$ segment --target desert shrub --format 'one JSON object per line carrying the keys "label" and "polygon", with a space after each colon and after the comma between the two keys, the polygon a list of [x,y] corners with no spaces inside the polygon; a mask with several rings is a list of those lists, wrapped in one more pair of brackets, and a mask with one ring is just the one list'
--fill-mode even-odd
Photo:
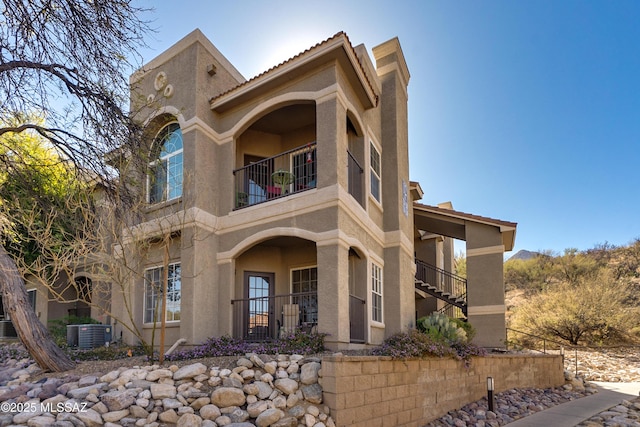
{"label": "desert shrub", "polygon": [[467,342],[472,342],[472,341],[476,334],[476,331],[472,324],[465,320],[460,318],[451,318],[450,320],[454,322],[457,326],[461,328],[465,331],[467,339]]}
{"label": "desert shrub", "polygon": [[141,356],[146,354],[145,349],[141,346],[113,345],[107,346],[102,346],[91,349],[67,348],[65,350],[72,360],[79,361],[86,361],[109,360],[123,359],[134,356]]}
{"label": "desert shrub", "polygon": [[295,330],[294,332],[273,341],[265,343],[265,353],[298,354],[309,354],[320,353],[325,350],[324,343],[324,338],[328,335],[324,333],[308,333],[301,330]]}
{"label": "desert shrub", "polygon": [[486,354],[485,350],[480,347],[468,343],[456,342],[450,345],[441,339],[437,339],[431,336],[417,330],[412,330],[408,332],[402,332],[385,339],[383,343],[372,351],[373,355],[389,356],[395,359],[421,358],[428,357],[450,357],[464,361],[468,364],[472,356],[482,356]]}
{"label": "desert shrub", "polygon": [[[626,302],[632,297],[634,289],[624,281],[616,280],[608,269],[602,269],[597,275],[587,276],[578,279],[577,285],[569,282],[562,283],[527,299],[526,303],[521,305],[514,310],[510,323],[511,328],[548,339],[560,340],[572,345],[615,345],[638,342],[638,337],[633,329],[640,320],[640,314],[636,307],[630,307]],[[523,346],[529,344],[522,341]]]}
{"label": "desert shrub", "polygon": [[448,344],[459,343],[464,343],[468,342],[468,338],[465,329],[457,324],[458,323],[451,319],[447,315],[440,313],[433,313],[430,315],[418,319],[417,324],[419,330],[430,337],[435,341],[443,341]]}
{"label": "desert shrub", "polygon": [[412,331],[398,333],[384,340],[383,343],[372,351],[373,355],[390,356],[395,359],[418,358],[429,356],[436,356],[441,357],[451,354],[451,349],[441,341],[435,340],[430,336],[417,330],[410,330]]}

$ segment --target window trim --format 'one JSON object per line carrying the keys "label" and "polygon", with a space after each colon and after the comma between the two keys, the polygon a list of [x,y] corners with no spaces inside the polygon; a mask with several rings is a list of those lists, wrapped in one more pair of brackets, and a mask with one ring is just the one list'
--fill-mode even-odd
{"label": "window trim", "polygon": [[[156,205],[165,203],[180,199],[183,195],[184,171],[184,142],[182,129],[178,121],[171,121],[162,126],[155,136],[152,145],[153,160],[148,163],[146,201],[151,205]],[[154,186],[152,179],[153,172],[158,165],[164,162],[169,165],[169,160],[179,155],[181,156],[180,185],[180,190],[178,195],[173,197],[169,197],[169,173],[167,172],[170,166],[167,166],[163,180],[163,186],[162,197],[158,200],[152,200],[152,190]],[[182,146],[180,149],[163,156],[161,156],[164,145],[167,141],[166,136],[171,134],[162,135],[164,131],[172,125],[177,125],[177,128],[170,132],[180,131]],[[162,141],[162,145],[156,145]],[[154,153],[158,154],[157,159]]]}
{"label": "window trim", "polygon": [[318,279],[317,281],[318,265],[316,264],[311,264],[307,265],[304,265],[300,266],[292,267],[289,268],[289,289],[291,294],[295,293],[294,292],[293,287],[293,271],[308,270],[315,268],[316,270],[316,291],[317,293],[317,289]]}
{"label": "window trim", "polygon": [[[300,315],[302,319],[303,315],[304,317],[303,321],[309,323],[317,323],[318,319],[319,310],[318,291],[318,264],[311,264],[307,265],[303,265],[295,267],[290,267],[289,272],[289,284],[290,294],[294,295],[293,284],[293,275],[294,271],[310,270],[315,268],[316,272],[315,289],[316,294],[315,299],[315,312],[311,312],[305,315],[302,312]],[[304,306],[304,300],[297,303]],[[315,292],[313,291],[301,291],[298,293],[311,292]],[[291,302],[293,302],[295,297],[291,297]],[[308,297],[302,296],[303,299]],[[303,310],[302,306],[300,309]]]}
{"label": "window trim", "polygon": [[[371,314],[370,318],[373,325],[384,325],[384,292],[383,267],[372,261],[370,271],[370,278]],[[376,305],[376,297],[379,297],[380,306],[378,311]],[[379,318],[376,318],[376,315],[379,310]]]}
{"label": "window trim", "polygon": [[[151,267],[145,268],[144,273],[143,279],[144,283],[143,294],[143,325],[149,325],[158,324],[162,322],[161,318],[155,321],[148,321],[146,316],[147,314],[147,290],[150,285],[149,281],[147,279],[147,272],[154,270],[160,270],[161,274],[164,267],[163,265],[157,265]],[[177,261],[168,264],[167,267],[170,268],[177,265],[180,266],[180,316],[181,318],[182,287],[182,276],[181,261]],[[166,318],[167,312],[165,310],[165,324],[176,324],[180,323],[181,319],[175,320],[170,320]],[[157,290],[158,296],[161,294],[161,290]],[[158,299],[157,298],[154,291],[154,299]],[[162,310],[160,306],[159,311]],[[161,299],[159,302],[161,303]],[[168,309],[168,303],[167,306]]]}
{"label": "window trim", "polygon": [[[382,206],[382,180],[381,149],[377,146],[371,138],[369,144],[369,188],[368,194],[378,205]],[[377,198],[373,191],[373,185],[372,174],[374,174],[377,179],[378,186],[377,187],[378,193]],[[376,153],[377,157],[377,162],[378,170],[375,169],[372,161],[372,157],[374,152]]]}

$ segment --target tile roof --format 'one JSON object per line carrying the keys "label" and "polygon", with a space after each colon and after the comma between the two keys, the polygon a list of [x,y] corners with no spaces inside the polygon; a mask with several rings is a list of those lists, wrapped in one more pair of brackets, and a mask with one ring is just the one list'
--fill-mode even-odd
{"label": "tile roof", "polygon": [[461,219],[465,219],[478,222],[494,225],[502,227],[515,228],[517,227],[517,223],[472,214],[454,210],[441,208],[434,206],[417,203],[414,203],[414,208],[418,208],[420,210],[441,214]]}
{"label": "tile roof", "polygon": [[316,50],[342,37],[346,40],[346,43],[353,54],[363,74],[370,91],[375,94],[375,103],[377,104],[378,100],[378,96],[375,91],[364,68],[361,63],[347,35],[343,30],[334,35],[316,44],[294,56],[276,65],[246,81],[226,91],[211,98],[209,101],[211,103],[218,99],[243,87],[272,73],[276,70],[281,68],[287,64],[294,62],[295,60],[304,56],[311,52]]}

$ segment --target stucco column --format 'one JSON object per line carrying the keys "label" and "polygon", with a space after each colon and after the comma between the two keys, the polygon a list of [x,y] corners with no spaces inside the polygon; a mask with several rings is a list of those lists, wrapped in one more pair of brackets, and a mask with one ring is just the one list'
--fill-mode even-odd
{"label": "stucco column", "polygon": [[218,323],[216,318],[218,285],[216,278],[217,261],[215,257],[217,250],[217,239],[212,232],[202,227],[195,225],[191,227],[185,227],[182,232],[181,247],[182,288],[180,332],[180,338],[185,338],[191,344],[198,344],[212,336],[217,335]]}
{"label": "stucco column", "polygon": [[[140,338],[131,331],[136,329],[144,334],[143,330],[144,284],[139,272],[143,272],[142,258],[132,242],[123,246],[118,246],[113,250],[115,259],[112,265],[108,265],[106,271],[112,274],[111,296],[111,309],[114,328],[113,333],[113,339],[118,341],[121,337],[124,343],[133,344],[140,342]],[[117,272],[111,272],[109,268],[118,268]]]}
{"label": "stucco column", "polygon": [[349,291],[348,274],[349,270],[348,259],[348,246],[338,242],[334,242],[327,244],[317,243],[318,287],[318,332],[330,334],[325,338],[325,344],[329,349],[337,350],[348,347],[350,339],[349,308]]}
{"label": "stucco column", "polygon": [[383,310],[385,329],[385,336],[388,337],[400,331],[406,331],[410,328],[415,326],[415,275],[413,257],[406,252],[401,246],[395,246],[385,249],[384,277],[383,288],[383,295],[384,301]]}
{"label": "stucco column", "polygon": [[233,296],[233,289],[236,283],[235,262],[235,258],[218,262],[218,273],[210,285],[211,289],[210,291],[216,300],[212,306],[214,326],[212,336],[233,335],[233,330],[232,311],[234,308],[231,303],[232,298],[239,298]]}
{"label": "stucco column", "polygon": [[337,93],[332,93],[323,98],[317,100],[316,111],[316,135],[318,147],[317,156],[318,165],[321,167],[321,171],[318,175],[318,187],[320,188],[340,183],[343,187],[347,188],[347,154],[346,109],[337,97]]}
{"label": "stucco column", "polygon": [[506,330],[505,311],[506,313],[503,271],[503,260],[504,248],[499,228],[485,224],[466,223],[467,286],[468,320],[477,332],[474,342],[482,347],[505,347]]}

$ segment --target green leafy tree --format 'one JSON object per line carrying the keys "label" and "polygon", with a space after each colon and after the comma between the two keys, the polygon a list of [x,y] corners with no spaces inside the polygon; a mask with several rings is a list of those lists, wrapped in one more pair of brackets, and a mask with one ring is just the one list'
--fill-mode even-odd
{"label": "green leafy tree", "polygon": [[455,274],[461,277],[466,278],[467,276],[467,270],[466,255],[462,252],[460,252],[455,255],[454,260],[454,270]]}
{"label": "green leafy tree", "polygon": [[32,132],[24,132],[19,134],[11,133],[0,136],[0,156],[6,159],[7,168],[0,172],[0,214],[4,218],[3,229],[0,239],[6,250],[25,267],[25,273],[29,273],[29,266],[35,266],[37,261],[48,263],[51,259],[39,259],[46,256],[38,235],[46,227],[57,239],[54,246],[46,249],[55,253],[72,242],[78,229],[77,223],[83,219],[79,216],[82,206],[89,208],[89,200],[86,196],[87,180],[76,176],[76,171],[72,164],[60,156],[47,140]]}
{"label": "green leafy tree", "polygon": [[[105,155],[118,150],[128,154],[128,159],[136,159],[140,149],[139,129],[133,122],[127,109],[130,91],[128,76],[135,67],[127,59],[134,57],[137,48],[143,45],[142,38],[148,31],[148,25],[139,18],[142,11],[130,0],[52,2],[45,0],[0,0],[0,136],[9,138],[30,131],[46,139],[62,161],[70,163],[107,189],[114,176],[113,167],[105,162]],[[74,364],[55,344],[29,304],[23,280],[10,252],[0,245],[0,285],[5,311],[9,314],[21,340],[31,355],[43,369],[57,371],[73,368]],[[24,181],[20,187],[25,196],[42,197],[40,191],[47,189],[44,182],[32,186]],[[2,232],[14,234],[3,237],[3,242],[24,235],[17,225],[5,219]],[[9,149],[0,158],[0,169],[15,170],[16,155]],[[33,209],[24,211],[35,213],[27,218],[37,220],[39,199]],[[44,122],[24,113],[35,112],[45,118]],[[57,227],[58,221],[46,221],[42,227]],[[121,190],[119,202],[128,200],[127,191]],[[64,234],[66,230],[62,227],[50,230]],[[117,203],[122,212],[128,208]]]}

